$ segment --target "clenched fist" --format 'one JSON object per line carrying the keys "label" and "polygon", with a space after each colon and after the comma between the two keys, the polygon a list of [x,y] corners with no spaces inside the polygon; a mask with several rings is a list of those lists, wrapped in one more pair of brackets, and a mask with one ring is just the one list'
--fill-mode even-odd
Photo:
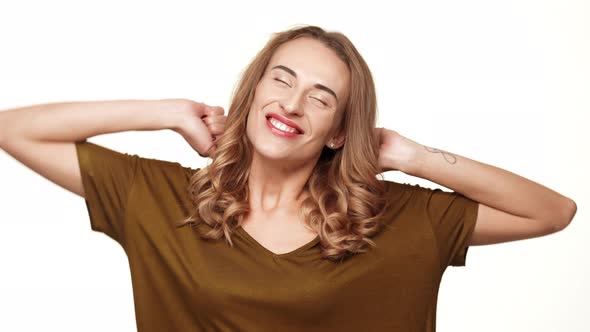
{"label": "clenched fist", "polygon": [[201,157],[208,157],[216,150],[216,139],[225,131],[225,122],[227,117],[224,113],[224,108],[217,106],[210,106],[203,103],[192,101],[188,101],[185,113],[185,118],[176,130]]}

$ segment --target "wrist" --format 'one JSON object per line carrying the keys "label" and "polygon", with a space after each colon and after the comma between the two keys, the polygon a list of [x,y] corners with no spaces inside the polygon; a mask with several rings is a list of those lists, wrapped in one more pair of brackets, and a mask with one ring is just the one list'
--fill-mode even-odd
{"label": "wrist", "polygon": [[406,174],[414,176],[418,176],[422,167],[424,160],[424,147],[420,144],[416,143],[412,145],[411,153],[409,153],[407,158],[401,164],[400,170]]}
{"label": "wrist", "polygon": [[181,132],[186,124],[190,114],[191,107],[191,103],[195,102],[187,99],[166,99],[162,100],[166,105],[162,108],[164,112],[163,116],[165,117],[165,123],[167,123],[167,128],[176,132]]}
{"label": "wrist", "polygon": [[424,150],[422,145],[406,137],[401,136],[401,140],[396,145],[395,153],[394,153],[389,156],[390,164],[393,168],[401,171],[404,173],[415,176],[419,172],[423,159],[423,154]]}

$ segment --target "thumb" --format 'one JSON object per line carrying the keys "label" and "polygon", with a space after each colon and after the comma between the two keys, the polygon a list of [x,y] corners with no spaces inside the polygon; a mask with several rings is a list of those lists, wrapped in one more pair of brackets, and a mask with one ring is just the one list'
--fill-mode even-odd
{"label": "thumb", "polygon": [[214,152],[215,152],[217,147],[215,142],[213,142],[211,146],[209,148],[206,153],[207,157],[208,157],[212,156]]}
{"label": "thumb", "polygon": [[195,127],[192,131],[191,139],[195,149],[201,154],[206,154],[209,149],[215,144],[212,135],[207,126],[201,119],[194,122]]}

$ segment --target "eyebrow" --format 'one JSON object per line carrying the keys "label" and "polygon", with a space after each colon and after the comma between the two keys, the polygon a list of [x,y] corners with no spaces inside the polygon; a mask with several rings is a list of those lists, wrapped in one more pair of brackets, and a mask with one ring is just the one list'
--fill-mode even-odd
{"label": "eyebrow", "polygon": [[[317,83],[313,85],[316,88],[327,92],[334,96],[334,97],[338,103],[338,98],[335,92],[331,89],[321,84]],[[297,73],[290,68],[289,68],[283,65],[277,65],[272,68],[273,69],[280,69],[285,71],[290,74],[296,78],[297,78]]]}

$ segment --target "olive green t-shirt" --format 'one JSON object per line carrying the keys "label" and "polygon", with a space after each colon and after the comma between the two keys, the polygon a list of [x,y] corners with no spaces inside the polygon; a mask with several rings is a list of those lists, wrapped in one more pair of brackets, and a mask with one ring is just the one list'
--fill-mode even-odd
{"label": "olive green t-shirt", "polygon": [[464,266],[468,247],[468,240],[474,228],[478,210],[478,203],[458,193],[386,181],[388,198],[386,225],[373,239],[377,247],[338,263],[321,259],[319,237],[288,253],[275,254],[264,247],[240,227],[232,236],[234,247],[229,246],[223,238],[218,241],[203,241],[191,226],[175,227],[174,222],[190,214],[191,206],[185,191],[192,174],[200,169],[185,167],[178,163],[121,153],[87,141],[79,141],[76,146],[85,194],[85,200],[92,230],[104,233],[119,243],[127,256],[131,273],[137,328],[139,332],[158,331],[397,331],[435,331],[437,298],[441,278],[448,265]]}

